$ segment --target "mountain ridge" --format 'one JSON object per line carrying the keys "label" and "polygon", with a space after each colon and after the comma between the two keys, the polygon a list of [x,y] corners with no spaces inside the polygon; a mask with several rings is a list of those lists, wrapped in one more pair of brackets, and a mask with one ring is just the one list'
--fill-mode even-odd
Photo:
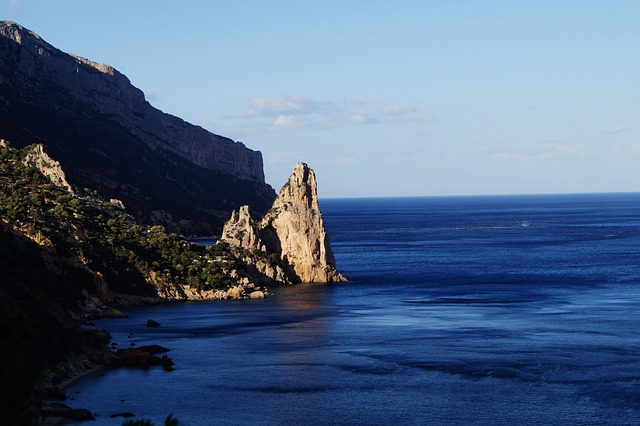
{"label": "mountain ridge", "polygon": [[[127,125],[132,132],[145,141],[149,146],[164,149],[184,157],[201,167],[233,174],[239,178],[260,182],[264,182],[263,163],[261,153],[248,148],[242,143],[210,132],[200,126],[189,123],[178,117],[164,112],[152,106],[146,99],[143,91],[134,86],[126,76],[110,65],[95,62],[79,56],[65,53],[45,41],[42,37],[14,22],[8,21],[0,21],[0,35],[19,44],[35,57],[22,57],[18,62],[19,80],[47,79],[68,89],[73,96],[82,101],[87,101],[97,107],[99,112],[110,115],[118,121]],[[155,127],[160,127],[162,132],[153,131]]]}
{"label": "mountain ridge", "polygon": [[211,235],[219,233],[225,220],[232,210],[244,204],[250,204],[259,211],[266,211],[275,197],[275,191],[264,180],[262,155],[241,143],[213,133],[157,109],[147,102],[142,91],[132,85],[127,77],[112,67],[65,53],[47,43],[38,35],[13,22],[0,20],[0,133],[18,148],[34,143],[42,143],[51,155],[65,165],[71,186],[92,188],[106,198],[118,198],[143,223],[161,224],[170,230],[187,235]]}

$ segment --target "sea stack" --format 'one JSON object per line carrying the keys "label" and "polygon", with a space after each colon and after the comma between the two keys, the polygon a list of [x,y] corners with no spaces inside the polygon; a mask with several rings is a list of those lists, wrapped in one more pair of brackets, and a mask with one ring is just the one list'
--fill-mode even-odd
{"label": "sea stack", "polygon": [[301,162],[296,165],[290,177],[279,193],[271,208],[260,221],[255,221],[251,218],[248,205],[233,212],[230,220],[225,223],[220,241],[251,251],[258,251],[276,260],[275,268],[256,265],[261,272],[270,275],[284,272],[291,282],[333,282],[346,281],[346,278],[336,271],[335,260],[319,207],[315,172],[306,164]]}

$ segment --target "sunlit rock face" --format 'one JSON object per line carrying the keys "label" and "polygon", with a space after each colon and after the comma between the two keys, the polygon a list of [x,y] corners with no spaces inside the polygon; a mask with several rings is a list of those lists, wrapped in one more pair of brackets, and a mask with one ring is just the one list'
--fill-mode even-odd
{"label": "sunlit rock face", "polygon": [[44,150],[43,145],[37,143],[33,148],[26,156],[23,163],[26,166],[34,166],[56,186],[66,189],[71,194],[75,194],[67,180],[64,172],[59,162],[51,158]]}
{"label": "sunlit rock face", "polygon": [[234,211],[230,220],[225,224],[221,240],[231,245],[249,250],[256,250],[277,259],[276,265],[270,265],[273,272],[282,270],[290,282],[328,282],[347,281],[344,277],[336,271],[335,260],[319,207],[315,174],[306,163],[298,163],[286,184],[282,188],[272,207],[260,221],[251,219],[247,205],[238,211]]}
{"label": "sunlit rock face", "polygon": [[225,223],[222,234],[222,240],[225,241],[234,246],[250,250],[260,247],[261,241],[258,237],[255,224],[254,224],[249,211],[249,206],[245,205],[246,206],[241,206],[239,210],[234,210],[230,219]]}

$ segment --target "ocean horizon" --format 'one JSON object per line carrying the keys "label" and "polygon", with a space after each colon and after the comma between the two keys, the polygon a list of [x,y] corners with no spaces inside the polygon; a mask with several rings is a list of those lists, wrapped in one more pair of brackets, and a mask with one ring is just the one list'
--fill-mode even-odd
{"label": "ocean horizon", "polygon": [[354,197],[352,196],[337,196],[319,197],[320,205],[324,201],[332,202],[333,201],[341,201],[350,200],[354,201],[363,200],[377,200],[386,199],[390,200],[405,199],[430,199],[449,198],[453,199],[466,198],[482,198],[521,197],[554,197],[607,196],[629,195],[640,194],[640,191],[604,191],[596,191],[594,192],[551,192],[529,193],[511,193],[461,194],[420,195],[405,195],[395,196],[391,195]]}
{"label": "ocean horizon", "polygon": [[[169,348],[177,370],[120,368],[77,382],[67,390],[69,406],[90,408],[97,420],[88,424],[121,424],[122,418],[110,417],[126,411],[159,424],[171,413],[185,425],[230,424],[382,424],[638,424],[640,420],[640,347],[637,332],[640,321],[640,193],[611,193],[603,194],[564,194],[360,198],[327,198],[319,200],[339,270],[351,281],[338,284],[305,284],[273,288],[273,298],[235,302],[197,302],[128,308],[129,318],[96,320],[96,327],[108,329],[119,347],[160,344]],[[146,328],[147,318],[160,322],[161,327]]]}

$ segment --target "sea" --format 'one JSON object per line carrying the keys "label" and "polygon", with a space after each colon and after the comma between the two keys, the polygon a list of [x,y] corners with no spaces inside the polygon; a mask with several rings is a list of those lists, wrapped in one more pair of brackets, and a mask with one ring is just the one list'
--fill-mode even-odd
{"label": "sea", "polygon": [[[129,318],[96,320],[96,327],[108,329],[119,347],[157,343],[169,348],[176,370],[119,368],[92,375],[67,389],[67,405],[91,409],[97,418],[90,425],[120,425],[126,419],[112,415],[132,412],[131,420],[147,419],[160,426],[170,414],[185,425],[640,425],[640,193],[599,194],[350,199],[320,199],[320,205],[340,272],[350,279],[347,283],[282,286],[273,290],[273,297],[262,300],[181,303],[125,309]],[[158,328],[145,327],[149,318],[162,324]]]}

